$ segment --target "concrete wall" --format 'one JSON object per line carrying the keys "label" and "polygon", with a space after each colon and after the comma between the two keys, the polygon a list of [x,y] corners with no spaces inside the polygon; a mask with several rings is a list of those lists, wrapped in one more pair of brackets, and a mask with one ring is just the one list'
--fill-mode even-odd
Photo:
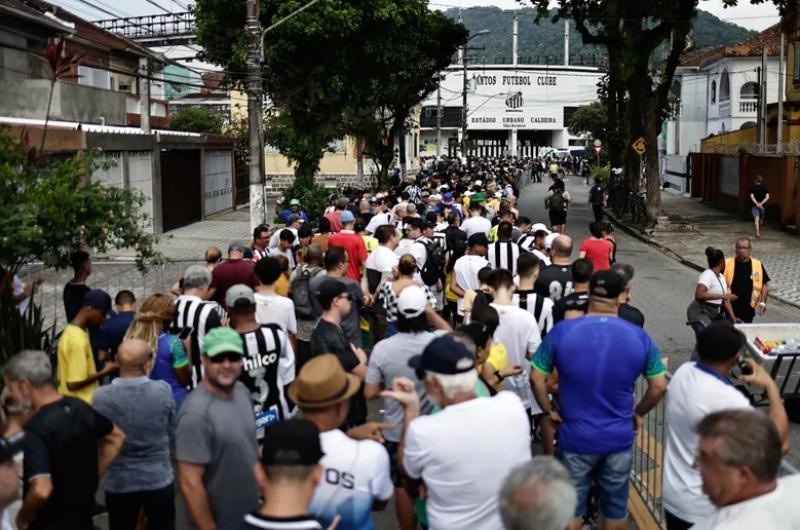
{"label": "concrete wall", "polygon": [[702,140],[701,145],[701,151],[704,153],[719,153],[736,154],[740,148],[756,143],[756,128],[750,128],[717,135],[708,137]]}
{"label": "concrete wall", "polygon": [[[54,87],[50,115],[51,120],[76,121],[99,124],[103,116],[107,125],[126,125],[126,94],[122,93],[69,83],[57,82]],[[7,116],[38,119],[45,119],[49,90],[49,81],[41,79],[28,79],[17,81],[0,81],[0,113]]]}

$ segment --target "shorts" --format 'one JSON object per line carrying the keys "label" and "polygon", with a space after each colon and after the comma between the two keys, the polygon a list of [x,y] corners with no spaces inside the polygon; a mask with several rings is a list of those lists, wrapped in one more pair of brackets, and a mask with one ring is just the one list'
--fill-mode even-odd
{"label": "shorts", "polygon": [[549,210],[549,217],[551,226],[557,226],[566,224],[567,212],[565,211],[557,211]]}
{"label": "shorts", "polygon": [[629,484],[632,467],[632,447],[624,451],[605,455],[596,455],[572,453],[559,447],[557,451],[558,460],[567,468],[578,496],[575,517],[581,517],[585,511],[588,496],[593,482],[597,483],[600,499],[600,511],[606,519],[621,520],[627,516],[627,505],[629,493]]}
{"label": "shorts", "polygon": [[759,218],[763,218],[764,216],[764,209],[753,206],[752,208],[751,206],[751,212],[752,216],[754,219]]}
{"label": "shorts", "polygon": [[398,454],[399,443],[385,440],[384,445],[388,453],[390,462],[390,475],[393,485],[397,488],[402,487],[401,475],[398,466],[398,462],[397,458]]}

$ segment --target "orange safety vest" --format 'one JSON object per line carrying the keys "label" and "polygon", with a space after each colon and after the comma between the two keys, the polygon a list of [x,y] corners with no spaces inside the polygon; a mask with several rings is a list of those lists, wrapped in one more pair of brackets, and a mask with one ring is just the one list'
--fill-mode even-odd
{"label": "orange safety vest", "polygon": [[[751,258],[752,266],[752,272],[751,277],[753,285],[750,304],[752,308],[756,308],[761,298],[761,294],[763,285],[763,267],[761,262],[755,258]],[[735,258],[727,258],[725,261],[725,270],[723,274],[729,289],[730,289],[733,279],[735,267]]]}

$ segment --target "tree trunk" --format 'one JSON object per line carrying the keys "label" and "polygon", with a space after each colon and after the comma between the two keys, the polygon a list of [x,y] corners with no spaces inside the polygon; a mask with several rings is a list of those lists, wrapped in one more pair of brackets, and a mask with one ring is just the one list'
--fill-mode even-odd
{"label": "tree trunk", "polygon": [[645,114],[644,135],[646,146],[646,169],[645,167],[646,185],[647,225],[652,227],[655,223],[656,219],[661,214],[661,184],[659,168],[658,137],[658,120],[654,103],[652,101],[648,106]]}
{"label": "tree trunk", "polygon": [[363,140],[357,136],[355,140],[356,142],[357,168],[357,178],[359,185],[363,185],[364,181],[364,167],[363,154],[364,156],[363,147]]}

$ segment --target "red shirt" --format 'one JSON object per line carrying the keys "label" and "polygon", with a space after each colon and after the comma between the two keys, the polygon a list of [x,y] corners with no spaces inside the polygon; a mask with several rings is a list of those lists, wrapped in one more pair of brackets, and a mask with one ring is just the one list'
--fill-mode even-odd
{"label": "red shirt", "polygon": [[335,209],[334,211],[324,215],[324,217],[330,221],[331,225],[331,231],[334,233],[340,232],[342,230],[341,215],[341,211]]}
{"label": "red shirt", "polygon": [[215,289],[213,300],[225,308],[225,296],[229,288],[237,284],[243,284],[254,289],[256,285],[256,279],[254,271],[254,265],[252,261],[244,260],[228,260],[215,267],[212,272],[211,288]]}
{"label": "red shirt", "polygon": [[344,230],[340,232],[332,235],[329,240],[329,247],[340,247],[344,249],[349,259],[348,268],[346,277],[360,282],[361,274],[361,268],[367,258],[366,246],[362,238],[350,230]]}
{"label": "red shirt", "polygon": [[584,240],[580,247],[580,251],[586,253],[585,257],[593,262],[594,272],[610,269],[610,254],[612,250],[611,244],[608,240],[602,239],[592,239]]}

